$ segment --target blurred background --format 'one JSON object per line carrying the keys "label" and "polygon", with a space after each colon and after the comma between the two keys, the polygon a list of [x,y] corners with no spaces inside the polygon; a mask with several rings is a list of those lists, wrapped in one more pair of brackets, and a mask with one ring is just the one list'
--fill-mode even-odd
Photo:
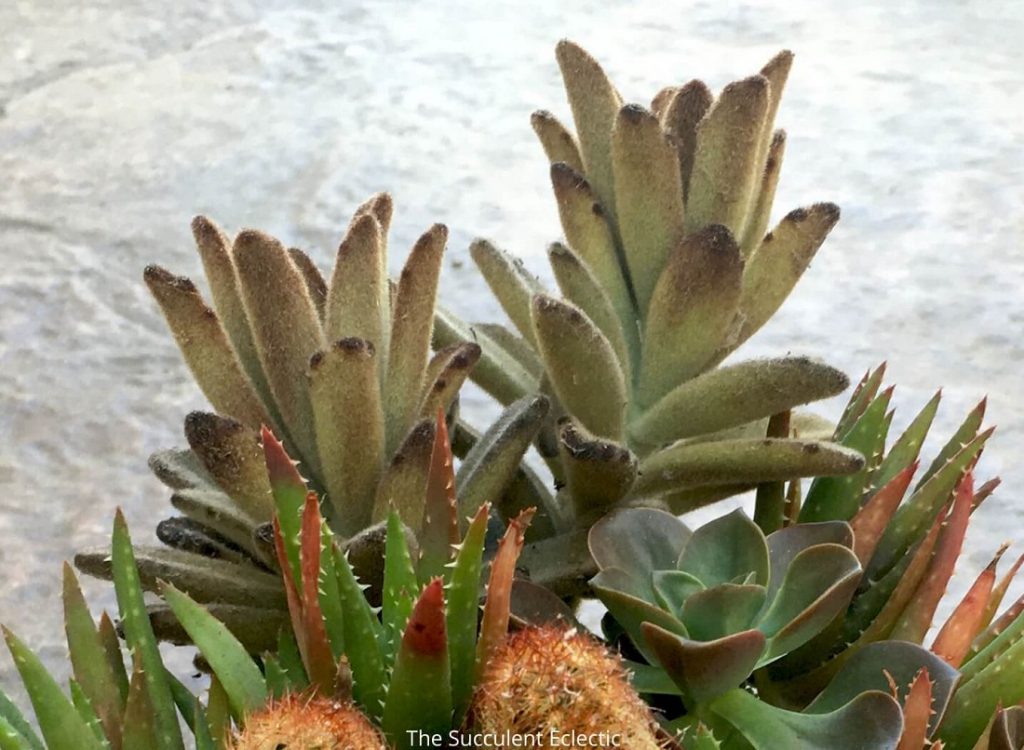
{"label": "blurred background", "polygon": [[[481,235],[524,257],[529,268],[548,279],[545,246],[560,234],[543,154],[529,126],[530,111],[544,107],[569,120],[553,51],[557,39],[570,36],[599,58],[627,100],[646,103],[661,86],[702,76],[713,88],[754,72],[782,47],[797,53],[777,123],[790,134],[775,211],[828,199],[841,205],[843,217],[781,313],[741,350],[744,356],[799,352],[821,356],[856,377],[886,359],[901,428],[940,385],[945,395],[932,435],[946,437],[979,399],[989,395],[989,422],[1000,426],[980,466],[979,479],[1001,474],[1004,484],[976,519],[954,584],[961,592],[1002,540],[1016,539],[1011,555],[1024,551],[1024,386],[1020,374],[1024,348],[1024,6],[1014,0],[978,0],[968,3],[791,0],[773,3],[479,2],[299,2],[114,0],[91,2],[11,0],[0,5],[0,615],[63,676],[59,562],[83,546],[106,543],[115,506],[122,506],[139,542],[169,510],[166,491],[146,470],[149,452],[181,443],[183,415],[205,405],[140,277],[148,261],[200,278],[188,224],[193,214],[206,213],[231,233],[245,227],[265,228],[328,267],[350,214],[370,193],[389,189],[397,201],[391,240],[393,270],[421,231],[437,220],[452,228],[442,292],[450,306],[472,320],[502,315],[467,258],[470,239]],[[497,412],[478,392],[465,394],[466,414],[480,427]],[[90,581],[86,591],[95,607],[113,605],[109,585]],[[7,653],[0,656],[0,686],[21,696]],[[836,417],[845,395],[820,409]]]}

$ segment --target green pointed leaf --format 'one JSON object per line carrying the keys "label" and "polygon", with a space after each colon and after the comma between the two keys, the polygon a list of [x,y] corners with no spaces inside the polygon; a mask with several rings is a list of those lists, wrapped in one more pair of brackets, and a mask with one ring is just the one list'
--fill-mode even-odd
{"label": "green pointed leaf", "polygon": [[6,729],[0,734],[9,736],[12,732],[18,735],[28,748],[32,750],[45,750],[43,743],[38,737],[33,727],[25,718],[19,709],[4,692],[0,689],[0,719]]}
{"label": "green pointed leaf", "polygon": [[18,671],[31,701],[43,736],[48,746],[52,748],[81,748],[85,750],[103,750],[103,746],[87,723],[83,721],[74,705],[64,694],[37,657],[12,633],[4,627],[4,635]]}
{"label": "green pointed leaf", "polygon": [[37,750],[35,745],[30,744],[30,740],[20,733],[4,718],[0,715],[0,750]]}
{"label": "green pointed leaf", "polygon": [[419,553],[414,577],[425,583],[434,577],[441,576],[452,558],[459,541],[459,529],[456,484],[451,447],[444,413],[439,410],[436,414],[436,427],[430,467],[425,490],[424,510],[418,537]]}
{"label": "green pointed leaf", "polygon": [[888,451],[878,468],[871,477],[871,485],[876,488],[884,486],[908,466],[917,461],[921,448],[930,428],[941,399],[941,391],[938,391],[929,401]]}
{"label": "green pointed leaf", "polygon": [[956,431],[935,457],[932,463],[924,473],[918,483],[917,488],[923,487],[931,478],[942,470],[962,449],[976,438],[983,422],[987,406],[987,398],[980,401],[965,418]]}
{"label": "green pointed leaf", "polygon": [[[445,620],[443,586],[442,580],[438,577],[426,586],[415,605],[399,649],[392,674],[381,725],[397,748],[415,748],[408,729],[435,733],[445,733],[450,729],[452,718],[452,701],[448,644]],[[429,686],[430,696],[425,701],[424,686]]]}
{"label": "green pointed leaf", "polygon": [[260,671],[246,650],[231,634],[224,625],[188,596],[171,585],[166,585],[163,591],[163,597],[174,611],[225,689],[235,715],[240,717],[264,704],[267,699],[266,684]]}
{"label": "green pointed leaf", "polygon": [[680,384],[633,421],[630,427],[630,436],[646,445],[656,445],[736,427],[789,410],[797,406],[833,396],[844,390],[850,382],[842,372],[820,361],[805,357],[785,357],[781,358],[751,360],[710,370]]}
{"label": "green pointed leaf", "polygon": [[157,644],[146,612],[141,580],[126,522],[119,509],[115,517],[112,539],[111,566],[125,642],[139,660],[145,681],[145,688],[153,709],[154,723],[158,750],[182,750],[183,746],[177,717]]}
{"label": "green pointed leaf", "polygon": [[480,507],[470,523],[449,574],[447,620],[450,660],[450,667],[455,724],[460,722],[468,706],[474,685],[477,626],[483,551],[490,505],[485,504]]}
{"label": "green pointed leaf", "polygon": [[123,718],[122,750],[147,750],[157,745],[157,737],[152,704],[147,690],[145,677],[140,663],[136,660],[131,677],[128,697]]}
{"label": "green pointed leaf", "polygon": [[414,605],[415,600],[419,593],[420,587],[407,544],[401,522],[396,512],[389,513],[386,542],[385,562],[382,604],[382,623],[387,647],[385,651],[385,663],[390,667]]}

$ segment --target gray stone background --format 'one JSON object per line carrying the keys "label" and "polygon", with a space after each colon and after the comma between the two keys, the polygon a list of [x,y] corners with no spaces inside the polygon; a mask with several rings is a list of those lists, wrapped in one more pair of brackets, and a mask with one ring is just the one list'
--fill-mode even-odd
{"label": "gray stone background", "polygon": [[[80,547],[105,541],[115,506],[122,506],[139,540],[166,514],[166,493],[146,471],[147,454],[179,442],[182,416],[204,404],[140,279],[143,266],[153,260],[186,275],[200,272],[187,225],[195,213],[206,213],[230,230],[258,226],[308,250],[326,268],[351,211],[374,190],[390,189],[396,198],[392,267],[430,222],[445,221],[452,231],[443,289],[453,307],[473,319],[501,314],[467,261],[468,241],[482,234],[524,257],[545,278],[544,246],[559,235],[544,159],[527,122],[531,111],[542,106],[567,116],[552,49],[559,37],[572,36],[602,60],[627,99],[646,102],[659,87],[701,75],[714,87],[757,70],[778,48],[791,47],[798,55],[778,120],[790,133],[776,213],[821,199],[840,203],[844,217],[781,314],[744,348],[745,355],[799,351],[823,356],[854,375],[887,358],[901,427],[940,384],[946,387],[934,434],[947,434],[983,394],[999,430],[981,465],[981,478],[1000,473],[1006,483],[975,521],[955,585],[960,591],[1002,540],[1016,538],[1021,553],[1024,420],[1021,379],[1024,200],[1024,6],[1014,0],[961,3],[812,0],[729,3],[522,2],[517,4],[213,0],[8,1],[0,4],[0,616],[64,675],[58,564]],[[481,425],[495,412],[481,396],[469,394],[469,412]],[[20,694],[7,654],[0,656],[0,687]],[[91,582],[87,590],[96,606],[112,606],[108,586]],[[834,416],[840,400],[822,407]]]}

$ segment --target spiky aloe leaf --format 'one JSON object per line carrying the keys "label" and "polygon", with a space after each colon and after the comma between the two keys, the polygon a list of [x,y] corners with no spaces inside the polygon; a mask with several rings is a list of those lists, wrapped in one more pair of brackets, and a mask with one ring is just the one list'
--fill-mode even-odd
{"label": "spiky aloe leaf", "polygon": [[839,207],[830,203],[817,203],[808,208],[801,208],[790,212],[760,243],[747,260],[739,306],[743,321],[739,334],[733,346],[738,346],[759,330],[779,309],[809,265],[818,249],[839,219]]}
{"label": "spiky aloe leaf", "polygon": [[263,705],[267,698],[266,683],[259,669],[246,650],[230,633],[227,628],[187,595],[169,584],[163,588],[163,595],[218,678],[227,694],[235,716],[239,718]]}
{"label": "spiky aloe leaf", "polygon": [[0,716],[0,750],[35,750],[35,746],[30,744],[30,740],[21,733],[6,719]]}
{"label": "spiky aloe leaf", "polygon": [[510,596],[517,560],[525,542],[525,534],[534,514],[534,509],[527,509],[511,520],[491,564],[491,570],[487,588],[487,595],[480,626],[476,652],[476,674],[478,678],[483,675],[491,658],[501,644],[507,632],[511,611]]}
{"label": "spiky aloe leaf", "polygon": [[673,247],[653,289],[647,311],[640,379],[640,402],[647,407],[667,394],[681,382],[699,374],[723,344],[735,319],[744,264],[731,232],[720,224],[712,224],[689,234]]}
{"label": "spiky aloe leaf", "polygon": [[479,606],[480,580],[483,552],[490,506],[486,502],[477,511],[469,525],[449,574],[447,617],[447,629],[451,664],[450,669],[455,724],[462,720],[472,694],[475,676],[477,625]]}
{"label": "spiky aloe leaf", "polygon": [[[2,690],[0,690],[0,721],[2,721],[3,735],[11,744],[16,741],[25,742],[24,746],[33,750],[46,750],[42,742],[38,737],[35,730],[18,708]],[[11,736],[17,734],[17,739]]]}
{"label": "spiky aloe leaf", "polygon": [[774,707],[743,690],[732,690],[714,701],[710,709],[738,729],[755,750],[773,750],[784,747],[796,750],[812,750],[825,747],[841,750],[890,750],[896,746],[902,733],[903,723],[899,705],[893,698],[884,692],[875,690],[864,692],[833,712],[822,714],[810,714],[787,711]]}
{"label": "spiky aloe leaf", "polygon": [[44,739],[50,748],[76,747],[85,750],[103,750],[104,745],[96,736],[92,728],[82,719],[73,703],[66,696],[35,654],[30,650],[10,631],[4,626],[4,636],[31,702]]}
{"label": "spiky aloe leaf", "polygon": [[711,370],[681,384],[648,409],[631,424],[630,434],[643,444],[659,444],[736,427],[839,393],[850,384],[844,373],[822,362],[806,357],[784,357],[753,360]]}
{"label": "spiky aloe leaf", "polygon": [[429,360],[435,301],[442,260],[448,233],[446,226],[435,224],[415,244],[402,271],[396,293],[384,401],[387,452],[391,453],[398,447],[413,423],[423,385],[424,372]]}
{"label": "spiky aloe leaf", "polygon": [[915,461],[892,478],[870,497],[850,521],[850,525],[854,533],[854,551],[862,566],[867,566],[873,555],[877,545],[906,492],[919,464]]}
{"label": "spiky aloe leaf", "polygon": [[1022,566],[1024,566],[1024,553],[1017,558],[1017,559],[1006,574],[999,581],[994,588],[985,609],[982,627],[987,628],[993,621],[1001,605],[1006,593]]}
{"label": "spiky aloe leaf", "polygon": [[[399,749],[416,747],[407,730],[412,729],[434,733],[444,733],[450,728],[452,716],[452,703],[449,656],[444,607],[443,581],[436,578],[426,586],[415,605],[396,658],[381,724],[385,732]],[[430,700],[424,700],[423,688],[430,685]]]}
{"label": "spiky aloe leaf", "polygon": [[157,739],[152,705],[148,693],[142,667],[138,659],[135,658],[131,677],[128,697],[123,717],[122,750],[146,750],[156,745]]}
{"label": "spiky aloe leaf", "polygon": [[577,132],[582,160],[591,183],[602,204],[610,210],[616,205],[615,198],[612,147],[613,123],[622,104],[621,98],[596,61],[580,47],[567,40],[561,40],[556,47],[556,56],[562,75]]}
{"label": "spiky aloe leaf", "polygon": [[922,536],[953,493],[964,472],[974,463],[995,428],[991,428],[978,434],[963,446],[937,471],[926,481],[920,481],[909,499],[900,506],[886,530],[866,571],[868,578],[874,580],[883,574]]}
{"label": "spiky aloe leaf", "polygon": [[548,250],[548,257],[560,289],[567,300],[581,309],[597,326],[608,339],[624,372],[627,383],[632,383],[632,361],[622,323],[609,296],[587,264],[575,251],[560,243],[553,243]]}
{"label": "spiky aloe leaf", "polygon": [[161,267],[150,264],[145,270],[144,277],[150,290],[160,306],[166,320],[198,385],[216,410],[253,425],[270,422],[270,418],[235,356],[234,351],[214,311],[207,306],[193,283],[185,277],[176,277]]}
{"label": "spiky aloe leaf", "polygon": [[146,612],[141,581],[126,522],[119,508],[115,516],[111,548],[111,568],[125,642],[139,660],[144,674],[146,692],[152,705],[157,750],[182,750],[183,746],[176,713],[159,650]]}
{"label": "spiky aloe leaf", "polygon": [[308,490],[305,481],[299,473],[294,462],[288,455],[283,445],[265,425],[261,431],[261,435],[265,461],[276,511],[275,516],[276,522],[280,524],[282,537],[297,587],[301,582],[298,577],[301,567],[299,546],[302,513]]}
{"label": "spiky aloe leaf", "polygon": [[932,477],[938,473],[969,444],[976,439],[982,424],[987,407],[987,398],[983,398],[968,414],[957,430],[938,453],[932,463],[919,481],[918,488],[923,487]]}
{"label": "spiky aloe leaf", "polygon": [[309,386],[314,415],[318,448],[335,528],[344,536],[351,536],[371,523],[376,490],[382,470],[385,432],[381,407],[379,366],[374,343],[357,338],[341,338],[328,349],[316,352],[310,359]]}
{"label": "spiky aloe leaf", "polygon": [[880,454],[884,447],[886,415],[892,394],[891,387],[872,401],[864,413],[840,440],[840,444],[862,454],[868,460],[865,468],[854,474],[838,477],[820,477],[813,482],[802,507],[800,522],[816,522],[832,520],[848,520],[853,517],[859,508],[862,495],[866,485],[874,457]]}
{"label": "spiky aloe leaf", "polygon": [[965,680],[969,680],[998,660],[1006,651],[1018,641],[1024,639],[1024,596],[1006,612],[984,633],[975,642],[976,653],[972,654],[960,669]]}
{"label": "spiky aloe leaf", "polygon": [[439,409],[436,414],[436,427],[430,467],[425,488],[424,510],[418,538],[420,552],[415,573],[422,582],[441,575],[454,554],[454,545],[458,545],[459,537],[458,512],[456,493],[456,483],[453,461],[444,412]]}
{"label": "spiky aloe leaf", "polygon": [[541,110],[534,112],[531,116],[531,124],[541,144],[550,163],[564,163],[577,171],[582,171],[583,167],[579,148],[574,137],[562,123],[549,112]]}
{"label": "spiky aloe leaf", "polygon": [[957,488],[955,501],[942,530],[925,578],[918,588],[914,598],[894,627],[890,637],[897,640],[905,640],[921,643],[930,627],[938,604],[944,594],[962,547],[968,524],[971,505],[973,501],[973,477],[969,471],[960,482]]}
{"label": "spiky aloe leaf", "polygon": [[228,696],[216,675],[211,675],[208,694],[206,714],[210,732],[219,748],[223,748],[228,740],[232,724],[231,711]]}
{"label": "spiky aloe leaf", "polygon": [[528,273],[523,266],[522,262],[485,240],[477,239],[470,245],[470,254],[503,309],[518,330],[528,342],[535,345],[535,336],[531,320],[530,306],[532,297],[544,290],[538,280]]}
{"label": "spiky aloe leaf", "polygon": [[827,476],[848,474],[861,470],[865,461],[859,453],[831,443],[796,439],[730,439],[703,443],[678,443],[650,455],[640,463],[640,474],[632,494],[637,497],[646,497],[698,486],[785,480],[808,476]]}
{"label": "spiky aloe leaf", "polygon": [[573,305],[538,294],[533,301],[533,321],[541,354],[553,387],[561,403],[597,436],[618,440],[623,437],[626,399],[626,386],[622,369],[607,338],[585,314]]}
{"label": "spiky aloe leaf", "polygon": [[[309,492],[303,508],[300,542],[300,571],[301,587],[298,591],[298,598],[301,603],[301,620],[307,646],[307,672],[314,687],[323,695],[332,695],[336,672],[334,655],[325,625],[321,599],[333,600],[337,606],[334,613],[341,616],[340,603],[332,575],[327,581],[322,580],[324,569],[322,554],[324,542],[329,550],[333,537],[324,530],[316,493]],[[279,561],[285,581],[293,579],[285,568],[288,556],[279,553]]]}
{"label": "spiky aloe leaf", "polygon": [[578,525],[586,526],[605,515],[628,493],[637,475],[637,458],[629,449],[614,442],[595,438],[568,416],[561,421],[558,432],[559,442],[559,452],[565,470],[566,484],[573,501]]}
{"label": "spiky aloe leaf", "polygon": [[337,252],[328,292],[324,325],[327,340],[332,342],[344,338],[358,338],[372,343],[380,358],[380,374],[386,373],[390,315],[390,308],[384,233],[381,224],[371,211],[356,214],[350,224]]}
{"label": "spiky aloe leaf", "polygon": [[385,554],[381,617],[385,642],[384,656],[387,667],[391,667],[403,633],[413,609],[414,602],[420,591],[420,587],[415,568],[409,551],[401,521],[396,512],[392,511],[388,518]]}
{"label": "spiky aloe leaf", "polygon": [[103,728],[105,736],[116,745],[120,742],[121,717],[123,701],[117,679],[95,624],[89,611],[77,580],[70,566],[65,562],[63,570],[63,596],[65,629],[75,680],[91,704]]}
{"label": "spiky aloe leaf", "polygon": [[381,647],[382,627],[368,603],[345,554],[335,544],[333,548],[334,568],[343,612],[346,648],[353,676],[353,697],[370,716],[379,718],[383,709],[387,682],[387,675]]}
{"label": "spiky aloe leaf", "polygon": [[[509,405],[467,454],[461,463],[455,479],[457,489],[459,517],[466,518],[473,514],[484,502],[495,503],[502,518],[507,521],[523,510],[504,502],[503,490],[518,470],[522,457],[540,428],[550,408],[550,403],[545,396],[531,396],[519,400]],[[541,507],[537,525],[548,534],[554,531],[554,518],[549,507]]]}
{"label": "spiky aloe leaf", "polygon": [[871,478],[871,487],[883,487],[908,466],[918,461],[921,448],[933,421],[941,398],[941,389],[929,401],[888,451]]}
{"label": "spiky aloe leaf", "polygon": [[967,656],[972,642],[984,626],[983,622],[986,607],[995,583],[997,565],[1008,545],[1003,545],[986,568],[981,573],[940,630],[933,643],[931,650],[954,667],[959,667]]}
{"label": "spiky aloe leaf", "polygon": [[269,236],[253,230],[245,230],[236,237],[233,251],[243,300],[261,362],[276,404],[283,418],[289,436],[300,451],[309,472],[317,475],[319,469],[312,407],[306,375],[306,364],[313,353],[324,348],[325,342],[319,316],[302,275],[281,243]]}
{"label": "spiky aloe leaf", "polygon": [[660,272],[670,254],[683,236],[683,195],[676,147],[653,114],[637,105],[627,105],[618,111],[612,133],[612,161],[615,184],[615,211],[627,265],[638,305],[642,313],[646,312]]}

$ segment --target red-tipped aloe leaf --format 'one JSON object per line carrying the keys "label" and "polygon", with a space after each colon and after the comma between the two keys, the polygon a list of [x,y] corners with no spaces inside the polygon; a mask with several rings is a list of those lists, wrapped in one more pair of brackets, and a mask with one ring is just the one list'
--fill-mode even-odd
{"label": "red-tipped aloe leaf", "polygon": [[420,580],[426,580],[443,574],[444,568],[452,558],[454,547],[459,542],[459,534],[453,461],[444,411],[439,408],[437,412],[436,429],[425,493],[424,511],[419,538],[420,556],[417,569]]}
{"label": "red-tipped aloe leaf", "polygon": [[908,488],[912,478],[918,467],[918,462],[915,461],[901,471],[870,497],[850,521],[850,525],[854,533],[854,551],[862,566],[867,566],[890,520],[896,511]]}
{"label": "red-tipped aloe leaf", "polygon": [[283,445],[264,424],[261,431],[264,454],[278,521],[296,586],[301,586],[299,541],[302,524],[302,513],[308,490],[305,482],[299,473],[294,462],[288,455]]}
{"label": "red-tipped aloe leaf", "polygon": [[1007,548],[1005,544],[978,577],[939,632],[932,646],[931,650],[954,667],[959,667],[969,651],[971,644],[982,628],[986,607],[994,586],[998,561]]}
{"label": "red-tipped aloe leaf", "polygon": [[1014,562],[1009,571],[1008,571],[994,588],[989,598],[984,614],[982,627],[986,628],[993,622],[1004,599],[1007,591],[1022,566],[1024,566],[1024,553]]}
{"label": "red-tipped aloe leaf", "polygon": [[[928,733],[928,726],[932,711],[932,693],[933,685],[927,671],[923,668],[914,678],[910,685],[905,699],[902,704],[904,720],[904,729],[897,750],[925,750]],[[900,701],[898,685],[893,681],[892,686],[893,697]]]}
{"label": "red-tipped aloe leaf", "polygon": [[320,605],[321,547],[322,542],[321,533],[322,520],[316,494],[310,491],[307,495],[303,511],[300,544],[301,574],[301,617],[306,646],[305,660],[306,670],[315,689],[325,697],[333,695],[336,664],[324,625],[323,613]]}
{"label": "red-tipped aloe leaf", "polygon": [[486,503],[479,508],[470,524],[449,573],[447,620],[451,669],[452,698],[456,724],[460,721],[469,702],[474,684],[479,598],[483,552],[490,506]]}

